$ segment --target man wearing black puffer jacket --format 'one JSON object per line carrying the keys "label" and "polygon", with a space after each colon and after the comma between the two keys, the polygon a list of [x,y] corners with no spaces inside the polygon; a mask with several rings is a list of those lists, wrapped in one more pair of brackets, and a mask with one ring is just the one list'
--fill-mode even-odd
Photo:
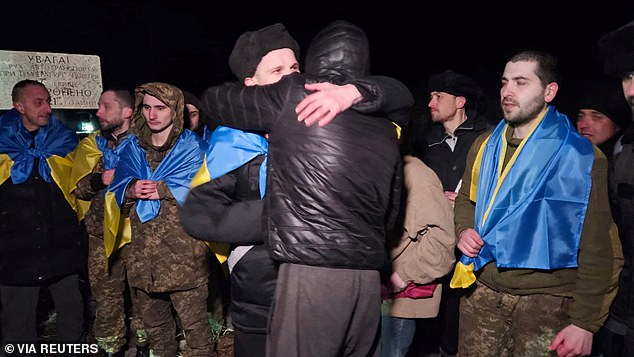
{"label": "man wearing black puffer jacket", "polygon": [[[353,25],[339,21],[328,26],[315,37],[306,59],[307,72],[323,76],[319,78],[290,73],[274,85],[257,87],[230,85],[211,87],[202,95],[203,109],[222,124],[244,129],[265,131],[269,133],[269,161],[264,209],[265,224],[268,235],[265,242],[274,259],[281,262],[267,344],[267,356],[366,356],[379,354],[380,284],[378,271],[386,262],[385,227],[392,201],[400,195],[393,195],[400,159],[394,126],[384,117],[372,117],[358,112],[376,112],[383,107],[383,112],[409,108],[414,103],[411,94],[399,81],[383,77],[368,77],[368,44],[363,31]],[[297,118],[296,107],[314,88],[329,89],[327,84],[313,84],[319,79],[339,84],[353,84],[362,93],[363,101],[340,114],[328,126],[329,114],[320,121],[320,126],[308,126]]]}

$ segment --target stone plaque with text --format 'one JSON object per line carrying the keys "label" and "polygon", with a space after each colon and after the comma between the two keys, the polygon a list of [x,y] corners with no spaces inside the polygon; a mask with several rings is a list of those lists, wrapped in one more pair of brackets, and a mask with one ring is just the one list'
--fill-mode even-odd
{"label": "stone plaque with text", "polygon": [[11,92],[14,84],[23,79],[32,79],[43,83],[48,89],[51,95],[51,104],[53,109],[97,109],[97,103],[103,87],[101,73],[100,58],[95,55],[71,54],[43,52],[12,51],[0,50],[0,109],[11,109],[13,105],[11,97]]}

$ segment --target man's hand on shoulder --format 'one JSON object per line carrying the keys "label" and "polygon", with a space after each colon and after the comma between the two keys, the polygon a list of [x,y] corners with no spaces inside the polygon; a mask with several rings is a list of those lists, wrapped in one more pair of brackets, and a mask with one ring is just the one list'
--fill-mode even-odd
{"label": "man's hand on shoulder", "polygon": [[321,128],[331,122],[338,114],[348,109],[353,105],[362,100],[362,96],[358,89],[353,84],[341,85],[341,86],[326,82],[319,83],[305,84],[305,88],[314,92],[310,94],[299,103],[296,108],[296,112],[298,116],[298,121],[303,121],[307,127],[317,123]]}

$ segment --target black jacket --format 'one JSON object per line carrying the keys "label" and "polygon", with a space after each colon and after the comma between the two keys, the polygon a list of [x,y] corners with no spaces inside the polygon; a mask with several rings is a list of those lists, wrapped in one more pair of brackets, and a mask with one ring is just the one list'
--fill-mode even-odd
{"label": "black jacket", "polygon": [[623,147],[620,153],[615,154],[610,169],[610,194],[614,219],[617,224],[622,245],[624,260],[624,265],[620,275],[617,295],[611,306],[611,316],[620,322],[625,324],[630,328],[634,328],[634,207],[634,126],[630,126],[624,133],[622,140]]}
{"label": "black jacket", "polygon": [[79,224],[75,213],[54,181],[47,183],[39,176],[36,159],[31,175],[28,180],[20,184],[14,184],[10,177],[0,186],[0,283],[6,285],[34,286],[78,272],[85,268],[87,256],[87,237],[85,231]]}
{"label": "black jacket", "polygon": [[[223,125],[269,132],[269,164],[267,178],[267,193],[265,197],[265,225],[268,232],[266,242],[276,260],[301,264],[340,268],[367,269],[379,269],[386,261],[385,240],[385,226],[391,201],[396,178],[396,173],[400,160],[394,127],[387,119],[367,116],[348,109],[329,124],[321,128],[316,126],[307,127],[296,119],[295,107],[307,94],[304,86],[307,77],[299,73],[284,77],[278,84],[260,87],[244,87],[237,84],[209,88],[203,95],[203,109]],[[368,93],[377,93],[376,87],[369,85]]]}
{"label": "black jacket", "polygon": [[275,260],[299,264],[337,268],[364,269],[380,269],[386,261],[385,226],[393,218],[388,213],[397,212],[401,179],[399,175],[400,159],[394,126],[386,117],[371,117],[360,112],[379,114],[407,110],[414,104],[412,93],[400,82],[386,77],[367,77],[369,48],[364,32],[343,22],[320,32],[313,40],[307,53],[306,71],[337,84],[352,83],[361,91],[365,100],[357,106],[342,113],[325,127],[308,126],[296,119],[295,106],[308,94],[304,87],[306,82],[320,78],[295,73],[284,77],[277,84],[257,87],[244,87],[236,83],[207,88],[202,97],[202,109],[219,123],[243,129],[269,132],[267,190],[264,200],[266,244]]}
{"label": "black jacket", "polygon": [[265,197],[265,213],[268,236],[266,241],[275,260],[308,265],[360,269],[379,269],[385,261],[385,227],[399,156],[394,126],[387,119],[370,117],[351,110],[345,111],[329,124],[321,128],[316,126],[307,127],[296,119],[295,107],[307,94],[304,88],[306,77],[298,73],[285,77],[275,85],[261,87],[223,86],[210,88],[203,95],[203,108],[223,125],[269,132],[269,164],[267,178],[267,193]]}
{"label": "black jacket", "polygon": [[233,325],[237,330],[249,333],[266,333],[269,310],[272,303],[276,283],[277,267],[263,243],[265,235],[262,225],[262,214],[263,202],[260,198],[259,187],[259,169],[264,157],[260,155],[235,170],[209,182],[191,189],[179,213],[181,222],[186,231],[197,239],[213,242],[229,243],[234,248],[240,245],[254,245],[234,266],[230,276],[231,301],[230,310]]}
{"label": "black jacket", "polygon": [[468,119],[453,132],[457,140],[453,152],[445,141],[448,137],[442,124],[434,124],[430,126],[427,134],[424,139],[424,144],[421,151],[414,153],[419,158],[437,174],[443,185],[444,191],[454,191],[463,175],[465,168],[467,154],[472,144],[477,137],[491,127],[484,117],[476,116],[474,112],[468,112]]}

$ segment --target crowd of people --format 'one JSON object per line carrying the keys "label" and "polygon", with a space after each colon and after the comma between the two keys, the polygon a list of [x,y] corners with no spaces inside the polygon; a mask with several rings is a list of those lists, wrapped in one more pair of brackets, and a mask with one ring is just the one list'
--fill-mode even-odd
{"label": "crowd of people", "polygon": [[[55,343],[97,345],[96,356],[219,356],[219,329],[232,339],[232,357],[340,356],[407,357],[436,356],[591,356],[622,357],[634,355],[634,260],[634,21],[605,34],[598,43],[606,78],[579,91],[573,112],[565,113],[553,104],[561,87],[556,56],[530,49],[513,54],[502,69],[499,103],[502,118],[487,118],[482,109],[482,90],[469,75],[448,69],[430,76],[425,98],[416,98],[400,80],[370,72],[370,45],[364,29],[340,19],[321,29],[312,39],[301,66],[299,45],[280,22],[240,35],[228,58],[236,81],[209,86],[200,96],[165,82],[148,82],[133,88],[105,87],[97,104],[100,129],[81,139],[53,115],[48,87],[32,78],[15,83],[12,93],[13,108],[0,116],[0,298],[2,345],[43,342],[38,326],[42,290],[50,294],[55,314]],[[412,109],[417,99],[427,102],[429,123],[421,136],[412,132]],[[84,276],[88,284],[87,294],[81,287]]]}

